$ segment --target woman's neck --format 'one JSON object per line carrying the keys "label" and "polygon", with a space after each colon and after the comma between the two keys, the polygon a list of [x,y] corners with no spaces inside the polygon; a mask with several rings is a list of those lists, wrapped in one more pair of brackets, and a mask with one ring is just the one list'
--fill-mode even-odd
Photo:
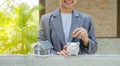
{"label": "woman's neck", "polygon": [[72,10],[74,9],[68,9],[60,7],[60,11],[64,13],[72,13]]}

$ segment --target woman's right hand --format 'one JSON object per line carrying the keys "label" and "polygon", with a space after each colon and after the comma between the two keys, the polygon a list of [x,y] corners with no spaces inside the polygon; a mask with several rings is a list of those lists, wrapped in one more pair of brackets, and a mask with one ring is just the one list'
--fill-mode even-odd
{"label": "woman's right hand", "polygon": [[67,50],[67,46],[65,46],[62,48],[64,49],[56,53],[59,55],[68,56],[69,56],[71,55],[67,52],[66,48]]}

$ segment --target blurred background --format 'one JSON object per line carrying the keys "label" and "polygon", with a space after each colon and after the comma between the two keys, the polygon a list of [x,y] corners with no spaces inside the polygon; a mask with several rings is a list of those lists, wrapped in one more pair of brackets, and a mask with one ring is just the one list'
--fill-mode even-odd
{"label": "blurred background", "polygon": [[[0,0],[0,54],[29,54],[31,51],[32,50],[31,45],[35,43],[37,40],[38,28],[40,20],[39,22],[39,20],[42,15],[50,12],[55,10],[55,9],[59,7],[59,1],[57,0]],[[98,43],[98,49],[97,54],[120,54],[120,47],[119,49],[120,43],[120,22],[120,18],[119,20],[120,14],[119,15],[120,9],[119,8],[120,4],[119,5],[120,1],[118,0],[78,0],[77,4],[75,7],[78,11],[86,13],[91,15],[93,18],[95,29],[96,34]],[[42,4],[42,6],[40,5],[38,4]]]}
{"label": "blurred background", "polygon": [[38,29],[39,23],[39,9],[41,10],[43,7],[39,5],[39,1],[37,0],[0,0],[0,54],[29,54],[29,53],[31,50],[31,44],[35,43],[37,40]]}

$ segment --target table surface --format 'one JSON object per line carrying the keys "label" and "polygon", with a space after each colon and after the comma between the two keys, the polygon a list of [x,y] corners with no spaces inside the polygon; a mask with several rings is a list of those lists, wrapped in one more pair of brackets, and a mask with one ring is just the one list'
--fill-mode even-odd
{"label": "table surface", "polygon": [[85,55],[73,56],[65,57],[63,56],[49,55],[44,56],[40,55],[42,56],[36,55],[0,55],[0,66],[120,66],[120,55]]}

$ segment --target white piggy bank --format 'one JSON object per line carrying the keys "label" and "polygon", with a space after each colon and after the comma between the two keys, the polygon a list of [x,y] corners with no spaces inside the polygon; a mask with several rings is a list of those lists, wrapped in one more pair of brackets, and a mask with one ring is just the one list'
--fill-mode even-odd
{"label": "white piggy bank", "polygon": [[78,55],[79,49],[79,47],[80,43],[78,42],[68,42],[67,47],[68,45],[67,50],[68,51],[70,55],[75,55],[73,56]]}

